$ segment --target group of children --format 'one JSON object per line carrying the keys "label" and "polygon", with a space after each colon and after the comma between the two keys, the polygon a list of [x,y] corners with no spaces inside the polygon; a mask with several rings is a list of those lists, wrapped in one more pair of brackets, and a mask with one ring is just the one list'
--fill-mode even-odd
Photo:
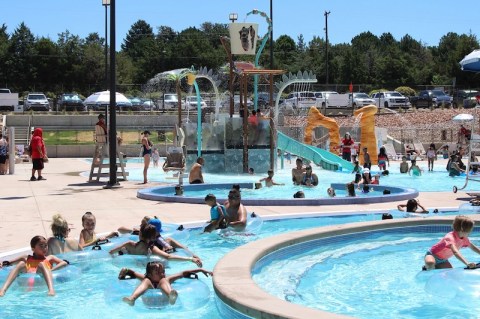
{"label": "group of children", "polygon": [[[158,218],[144,217],[141,222],[140,229],[124,227],[120,227],[117,231],[111,233],[106,236],[98,237],[95,232],[96,221],[95,217],[90,211],[82,216],[82,228],[78,242],[68,237],[70,227],[64,218],[59,213],[53,216],[51,228],[54,236],[48,239],[41,236],[34,236],[29,243],[33,254],[18,257],[1,263],[0,268],[14,266],[0,290],[0,297],[3,297],[15,279],[22,273],[40,274],[46,282],[49,296],[55,295],[52,272],[69,265],[69,261],[61,259],[55,255],[67,252],[80,251],[89,246],[96,245],[109,239],[126,233],[139,235],[139,241],[128,241],[110,250],[110,254],[121,253],[126,253],[134,255],[156,255],[168,259],[194,262],[198,267],[202,267],[202,261],[198,256],[188,250],[186,246],[171,238],[163,238],[160,233],[162,232],[162,223]],[[181,278],[188,278],[193,274],[200,272],[208,276],[214,275],[210,271],[200,268],[183,271],[173,275],[167,276],[161,262],[156,261],[147,263],[146,270],[144,275],[127,268],[121,268],[118,279],[136,278],[142,281],[130,296],[123,298],[123,301],[133,306],[136,299],[149,289],[161,289],[171,304],[175,303],[178,295],[177,291],[170,286],[173,282]],[[173,254],[178,249],[183,249],[192,256],[190,257],[181,256]]]}

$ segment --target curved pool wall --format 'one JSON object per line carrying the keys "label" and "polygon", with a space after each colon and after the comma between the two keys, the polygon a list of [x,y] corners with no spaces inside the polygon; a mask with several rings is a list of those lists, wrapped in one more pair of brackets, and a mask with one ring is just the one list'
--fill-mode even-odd
{"label": "curved pool wall", "polygon": [[[358,233],[395,230],[407,233],[413,231],[431,232],[446,231],[451,229],[453,216],[448,218],[430,218],[426,219],[420,218],[396,219],[331,226],[317,228],[288,233],[255,241],[233,250],[218,262],[214,270],[213,284],[217,299],[217,306],[220,312],[227,317],[236,318],[273,318],[278,319],[282,318],[309,319],[314,318],[327,319],[353,318],[347,316],[309,308],[280,299],[267,293],[256,284],[252,278],[252,274],[257,269],[272,260],[281,259],[287,250],[289,255],[299,253],[307,249],[325,242],[336,242],[343,236],[354,236]],[[472,218],[476,223],[480,222],[480,216],[473,214]]]}
{"label": "curved pool wall", "polygon": [[[316,198],[266,199],[254,199],[242,198],[242,203],[246,205],[259,206],[306,206],[329,205],[369,204],[400,201],[418,197],[419,194],[417,190],[409,188],[403,188],[390,186],[374,185],[370,186],[376,191],[383,192],[386,188],[392,193],[387,195],[376,196],[334,197]],[[143,189],[137,191],[137,197],[142,199],[169,202],[197,204],[204,204],[204,198],[175,195],[175,186],[170,185]],[[210,189],[219,188],[231,189],[233,183],[221,183],[219,184],[205,184],[183,185],[184,191],[193,190],[198,191],[205,190],[205,195],[208,195]],[[345,184],[339,183],[332,183],[331,186],[336,190],[345,190]],[[250,189],[254,189],[254,183],[239,183],[241,188]],[[224,202],[228,198],[217,198],[217,202]]]}

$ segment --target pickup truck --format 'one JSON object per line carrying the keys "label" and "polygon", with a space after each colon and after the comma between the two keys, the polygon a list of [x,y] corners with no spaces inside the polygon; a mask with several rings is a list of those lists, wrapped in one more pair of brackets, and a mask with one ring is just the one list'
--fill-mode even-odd
{"label": "pickup truck", "polygon": [[404,96],[400,93],[396,91],[388,91],[384,92],[379,92],[375,93],[371,96],[374,101],[376,106],[380,108],[384,107],[387,108],[410,108],[411,105],[409,101],[409,98]]}
{"label": "pickup truck", "polygon": [[452,103],[452,97],[447,95],[441,90],[425,90],[419,92],[418,96],[412,97],[410,99],[412,106],[418,108],[422,108],[439,107],[442,105],[449,107]]}
{"label": "pickup truck", "polygon": [[10,89],[4,88],[0,88],[0,110],[4,110],[13,111],[15,110],[15,106],[17,106],[19,101],[18,97],[18,93],[11,93]]}

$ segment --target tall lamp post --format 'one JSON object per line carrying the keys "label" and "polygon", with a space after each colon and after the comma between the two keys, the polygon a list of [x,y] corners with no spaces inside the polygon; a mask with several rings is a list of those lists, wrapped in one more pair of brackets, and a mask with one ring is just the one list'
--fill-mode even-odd
{"label": "tall lamp post", "polygon": [[108,47],[107,43],[108,43],[108,16],[108,6],[110,6],[110,0],[102,0],[102,4],[105,8],[105,46],[104,50],[105,54],[105,89],[107,89],[109,84],[108,79]]}
{"label": "tall lamp post", "polygon": [[[229,79],[230,99],[230,117],[232,117],[234,112],[234,86],[233,79],[234,59],[234,55],[230,53],[230,66]],[[238,18],[238,14],[236,13],[230,13],[229,15],[229,19],[233,24]]]}
{"label": "tall lamp post", "polygon": [[[270,69],[274,70],[273,63],[273,0],[270,0],[270,17],[272,28],[271,26],[270,35]],[[271,107],[273,104],[274,103],[271,103]]]}
{"label": "tall lamp post", "polygon": [[326,48],[325,52],[326,58],[326,83],[328,86],[329,82],[329,77],[328,58],[328,16],[330,13],[330,11],[325,11],[324,15],[325,17],[325,25],[326,43]]}

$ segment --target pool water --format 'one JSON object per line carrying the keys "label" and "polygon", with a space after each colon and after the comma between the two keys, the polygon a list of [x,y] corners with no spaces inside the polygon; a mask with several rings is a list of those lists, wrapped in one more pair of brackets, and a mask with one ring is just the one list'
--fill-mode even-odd
{"label": "pool water", "polygon": [[[458,269],[448,270],[421,271],[425,252],[443,236],[445,232],[430,233],[412,232],[405,233],[397,230],[387,232],[371,232],[356,234],[354,238],[341,239],[337,242],[319,245],[288,258],[277,259],[261,267],[253,276],[258,285],[271,294],[285,300],[312,308],[366,319],[377,318],[478,318],[480,286],[480,270],[463,270],[463,264],[451,257],[452,265]],[[469,261],[478,261],[480,257],[469,249],[462,249],[462,253]],[[480,239],[478,232],[470,237],[473,243]],[[281,280],[272,280],[272,278],[281,278]],[[462,289],[465,284],[469,287]]]}
{"label": "pool water", "polygon": [[[404,188],[413,188],[419,191],[442,191],[451,192],[453,186],[462,187],[465,182],[465,176],[453,177],[449,177],[444,165],[440,164],[435,166],[434,171],[429,172],[426,166],[428,164],[424,161],[418,164],[424,171],[421,176],[411,176],[399,173],[399,162],[393,162],[389,168],[390,175],[380,177],[380,185],[391,186],[398,186]],[[286,186],[276,186],[272,188],[272,194],[280,194],[278,198],[291,198],[297,190],[303,190],[306,194],[306,198],[327,197],[327,189],[331,183],[347,183],[354,180],[354,174],[347,172],[334,172],[325,170],[315,167],[313,171],[318,175],[319,181],[319,185],[313,188],[305,187],[293,187],[291,177],[291,168],[278,169],[275,173],[274,181],[278,183],[284,183]],[[208,172],[204,174],[204,179],[206,183],[225,183],[256,182],[267,175],[265,174],[250,175],[246,174],[242,175],[214,174]],[[160,164],[159,168],[150,167],[148,171],[148,177],[150,181],[177,184],[178,178],[173,177],[173,173],[164,173]],[[138,181],[143,181],[143,168],[131,168],[127,167],[129,174],[129,180]],[[465,191],[473,191],[478,190],[478,184],[470,181]],[[373,167],[372,173],[376,173],[377,168]],[[267,192],[268,188],[264,187],[261,190]],[[188,183],[188,178],[183,180]],[[357,195],[362,194],[358,190]]]}
{"label": "pool water", "polygon": [[[77,263],[71,258],[73,265],[84,268],[76,280],[55,284],[57,295],[53,297],[46,297],[46,288],[38,289],[25,293],[25,289],[14,282],[4,297],[0,299],[0,318],[4,319],[25,318],[81,318],[89,317],[108,318],[134,318],[140,316],[145,319],[158,317],[160,313],[177,318],[222,318],[216,308],[211,279],[199,274],[199,279],[208,285],[210,292],[209,302],[203,306],[192,310],[184,310],[181,305],[188,301],[179,296],[178,305],[167,307],[163,309],[147,309],[139,299],[135,306],[131,307],[121,301],[119,296],[118,301],[107,297],[110,290],[118,284],[117,275],[122,266],[132,267],[130,262],[120,263],[122,256],[114,260],[109,257],[105,259],[89,260],[87,268],[81,262]],[[200,235],[200,229],[190,230],[191,234],[184,244],[201,257],[204,263],[204,268],[212,270],[219,259],[233,249],[248,242],[286,232],[315,227],[362,221],[372,221],[382,218],[377,214],[363,214],[332,217],[288,219],[265,221],[261,230],[256,235],[246,236],[221,237],[216,233]],[[185,262],[169,262],[166,275],[189,269],[195,268],[194,264]],[[0,283],[3,283],[8,272],[4,268],[0,273]],[[144,273],[144,267],[137,266],[135,270]],[[126,296],[131,291],[125,290]]]}

